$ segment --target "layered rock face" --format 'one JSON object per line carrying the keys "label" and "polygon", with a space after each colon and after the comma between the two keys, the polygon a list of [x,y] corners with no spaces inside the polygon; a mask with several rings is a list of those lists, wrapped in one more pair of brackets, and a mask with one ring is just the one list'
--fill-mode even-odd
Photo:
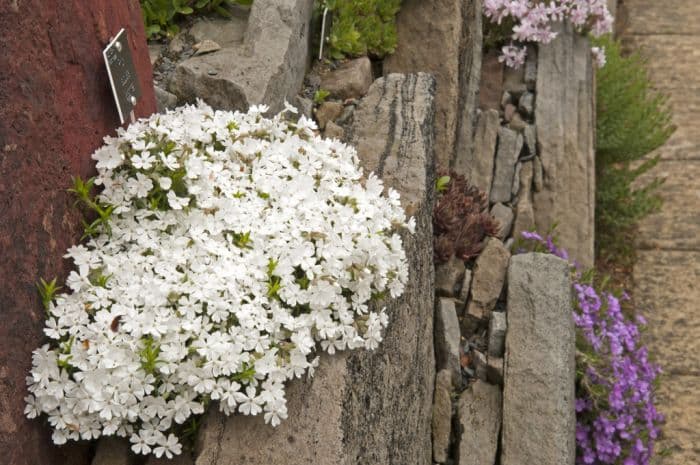
{"label": "layered rock face", "polygon": [[25,378],[31,364],[31,352],[41,344],[44,315],[34,284],[40,278],[66,278],[68,264],[61,258],[67,248],[78,241],[82,233],[79,214],[66,190],[71,186],[71,176],[89,177],[93,169],[92,152],[101,145],[103,136],[115,133],[119,121],[102,55],[103,48],[122,27],[126,29],[143,95],[135,110],[138,116],[147,116],[155,110],[151,71],[139,1],[26,0],[3,2],[0,15],[0,109],[0,239],[2,254],[0,301],[0,437],[1,462],[9,465],[86,464],[88,449],[74,446],[53,447],[49,430],[41,421],[29,421],[24,416]]}
{"label": "layered rock face", "polygon": [[409,263],[409,282],[402,297],[387,304],[390,324],[380,348],[373,352],[346,352],[323,357],[313,379],[288,383],[289,418],[276,428],[264,424],[262,418],[237,416],[226,417],[212,409],[202,426],[196,457],[196,465],[263,464],[350,464],[366,463],[427,465],[431,463],[431,413],[435,364],[433,352],[433,274],[432,251],[426,244],[432,243],[433,157],[434,80],[426,74],[408,75],[394,74],[375,81],[355,112],[349,139],[356,146],[366,172],[374,171],[401,194],[404,208],[417,219],[416,234],[403,236]]}

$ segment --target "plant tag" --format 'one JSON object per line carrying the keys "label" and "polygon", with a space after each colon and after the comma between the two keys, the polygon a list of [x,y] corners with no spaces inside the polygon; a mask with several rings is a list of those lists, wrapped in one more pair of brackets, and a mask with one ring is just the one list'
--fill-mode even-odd
{"label": "plant tag", "polygon": [[333,16],[333,13],[328,8],[324,8],[322,16],[321,32],[320,36],[319,55],[318,59],[322,62],[323,59],[325,45],[330,43],[330,34]]}
{"label": "plant tag", "polygon": [[125,30],[122,28],[115,38],[113,38],[104,50],[103,54],[113,94],[119,115],[121,124],[124,124],[127,115],[131,113],[141,96],[141,91],[132,58]]}

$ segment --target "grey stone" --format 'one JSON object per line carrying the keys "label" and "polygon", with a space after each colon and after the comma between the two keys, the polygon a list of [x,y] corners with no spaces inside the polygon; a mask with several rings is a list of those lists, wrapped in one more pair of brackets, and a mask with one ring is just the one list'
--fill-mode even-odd
{"label": "grey stone", "polygon": [[522,164],[520,176],[520,184],[518,196],[518,202],[515,208],[515,218],[513,228],[513,237],[520,238],[523,231],[535,231],[535,216],[532,201],[533,162],[529,161]]}
{"label": "grey stone", "polygon": [[216,108],[244,110],[255,104],[268,104],[272,113],[282,110],[285,99],[289,101],[301,88],[309,57],[308,36],[313,0],[257,0],[252,4],[243,42],[225,47],[216,52],[190,58],[179,63],[169,83],[169,88],[182,102],[193,102],[198,97]]}
{"label": "grey stone", "polygon": [[505,107],[513,102],[512,96],[509,91],[504,91],[501,100],[501,107],[505,109]]}
{"label": "grey stone", "polygon": [[343,141],[345,133],[344,129],[332,121],[329,121],[326,126],[324,133],[325,138],[331,138]]}
{"label": "grey stone", "polygon": [[441,296],[454,297],[458,295],[460,291],[460,286],[463,282],[466,269],[464,261],[454,256],[447,262],[436,265],[435,280],[436,294]]}
{"label": "grey stone", "polygon": [[164,46],[162,44],[154,43],[149,43],[148,46],[149,57],[152,67],[160,59],[161,53]]}
{"label": "grey stone", "polygon": [[506,341],[504,384],[502,448],[501,464],[506,465],[538,464],[553,465],[574,465],[576,452],[575,435],[575,335],[571,303],[571,292],[568,263],[550,254],[529,253],[515,256],[511,260],[508,275],[508,333]]}
{"label": "grey stone", "polygon": [[292,104],[296,107],[299,112],[299,116],[300,115],[306,116],[309,120],[313,118],[313,101],[307,98],[298,95],[294,97]]}
{"label": "grey stone", "polygon": [[373,81],[371,61],[366,56],[343,63],[340,67],[321,76],[321,88],[329,92],[334,97],[341,99],[359,98],[365,95]]}
{"label": "grey stone", "polygon": [[484,318],[488,318],[489,314],[494,307],[502,291],[510,258],[510,252],[506,249],[501,241],[495,238],[490,238],[487,243],[484,249],[477,259],[473,271],[473,276],[471,290],[471,301],[469,306],[474,309],[472,313],[475,317]]}
{"label": "grey stone", "polygon": [[320,129],[325,129],[326,125],[329,121],[333,121],[342,114],[344,107],[342,103],[330,101],[326,101],[321,104],[315,111],[315,115]]}
{"label": "grey stone", "polygon": [[491,384],[502,386],[503,384],[503,376],[504,362],[503,358],[497,357],[487,356],[487,381]]}
{"label": "grey stone", "polygon": [[487,367],[488,369],[487,359],[486,355],[480,351],[476,349],[471,349],[470,353],[472,360],[473,368],[474,366],[475,377],[483,381],[487,381]]}
{"label": "grey stone", "polygon": [[505,105],[504,110],[504,119],[507,123],[508,122],[512,121],[513,118],[516,113],[517,109],[518,108],[514,105],[510,103],[509,103]]}
{"label": "grey stone", "polygon": [[435,346],[436,366],[438,370],[447,369],[451,370],[456,379],[459,379],[460,373],[460,343],[461,339],[460,328],[460,324],[458,319],[454,300],[449,298],[441,297],[436,301],[435,327],[434,336]]}
{"label": "grey stone", "polygon": [[195,55],[201,55],[214,52],[220,50],[221,46],[216,42],[212,40],[206,39],[193,45],[193,49],[195,50]]}
{"label": "grey stone", "polygon": [[518,162],[515,166],[515,170],[512,183],[511,190],[511,198],[515,198],[518,194],[520,186],[520,174],[522,167],[522,163]]}
{"label": "grey stone", "polygon": [[172,55],[178,55],[184,51],[187,47],[188,42],[185,33],[181,32],[176,35],[172,38],[168,44],[168,52]]}
{"label": "grey stone", "polygon": [[470,155],[464,159],[458,158],[454,167],[455,172],[464,176],[468,179],[471,184],[485,192],[487,196],[489,195],[493,178],[494,166],[494,162],[496,154],[496,147],[500,125],[500,118],[497,110],[485,110],[478,115],[477,120],[477,126],[474,139],[474,148]]}
{"label": "grey stone", "polygon": [[502,203],[509,202],[511,198],[511,191],[515,170],[515,166],[523,145],[523,136],[512,130],[501,126],[498,133],[498,150],[496,155],[494,175],[490,193],[490,199],[491,203],[501,202]]}
{"label": "grey stone", "polygon": [[197,19],[189,29],[189,33],[193,38],[195,43],[200,43],[209,40],[218,44],[222,47],[228,48],[240,45],[245,39],[245,33],[248,21],[249,9],[235,8],[231,10],[235,13],[229,18],[213,18],[205,17]]}
{"label": "grey stone", "polygon": [[530,117],[534,113],[534,109],[535,101],[534,94],[530,92],[526,92],[521,95],[518,104],[518,110],[526,117]]}
{"label": "grey stone", "polygon": [[504,89],[512,94],[516,99],[520,97],[521,94],[527,91],[527,87],[525,83],[524,67],[517,68],[517,69],[506,66],[504,67],[503,84]]}
{"label": "grey stone", "polygon": [[508,237],[512,227],[514,216],[512,208],[505,205],[501,203],[495,203],[491,209],[491,214],[498,222],[500,226],[499,229],[498,237],[501,241]]}
{"label": "grey stone", "polygon": [[522,133],[528,125],[519,113],[516,113],[508,124],[508,128],[518,132]]}
{"label": "grey stone", "polygon": [[343,110],[340,116],[336,119],[336,123],[342,126],[351,122],[355,109],[356,105],[346,105]]}
{"label": "grey stone", "polygon": [[442,464],[446,462],[448,458],[452,420],[452,406],[453,378],[452,371],[448,370],[442,370],[437,373],[435,384],[432,415],[432,439],[433,461]]}
{"label": "grey stone", "polygon": [[533,156],[537,154],[537,134],[536,125],[530,124],[525,127],[523,132],[524,140],[525,147],[527,148],[527,156]]}
{"label": "grey stone", "polygon": [[158,113],[164,113],[168,110],[173,109],[177,107],[178,101],[177,97],[173,94],[165,90],[158,86],[154,86],[157,108]]}
{"label": "grey stone", "polygon": [[481,83],[479,91],[479,109],[484,110],[493,109],[498,110],[500,107],[500,103],[504,90],[503,82],[504,72],[504,66],[499,60],[499,50],[492,50],[484,54],[481,69]]}
{"label": "grey stone", "polygon": [[[408,73],[419,71],[433,74],[437,83],[435,126],[435,139],[437,166],[448,170],[454,153],[458,156],[465,156],[473,136],[474,113],[481,57],[481,15],[469,16],[477,2],[465,2],[461,0],[436,0],[429,2],[418,0],[404,0],[397,16],[397,30],[398,38],[396,51],[384,60],[383,68],[386,74],[399,72]],[[464,135],[460,143],[459,124],[463,118]]]}
{"label": "grey stone", "polygon": [[464,275],[464,276],[458,297],[458,300],[462,302],[467,302],[471,286],[472,275],[472,271],[470,269],[466,269]]}
{"label": "grey stone", "polygon": [[575,32],[571,26],[557,24],[554,29],[558,34],[557,39],[546,45],[539,46],[538,57],[537,103],[535,111],[539,152],[544,172],[543,188],[534,194],[533,203],[537,231],[547,231],[556,221],[558,225],[557,235],[561,245],[586,269],[593,266],[595,191],[594,146],[595,112],[594,105],[593,73],[589,40]]}
{"label": "grey stone", "polygon": [[502,357],[504,353],[507,328],[507,321],[505,313],[501,312],[492,312],[489,320],[488,337],[488,353],[489,357],[494,357],[498,358]]}
{"label": "grey stone", "polygon": [[515,238],[511,237],[505,241],[504,246],[505,246],[507,250],[511,251],[514,243],[514,239]]}
{"label": "grey stone", "polygon": [[[496,456],[498,448],[499,434],[501,428],[502,396],[500,387],[488,384],[482,380],[478,380],[462,393],[459,399],[458,411],[461,434],[459,442],[459,465],[491,465],[496,463]],[[524,461],[520,464],[532,463]],[[530,415],[522,415],[527,418]]]}
{"label": "grey stone", "polygon": [[537,48],[532,45],[527,45],[527,53],[524,71],[524,79],[526,86],[529,91],[533,91],[536,89],[537,73]]}
{"label": "grey stone", "polygon": [[543,168],[541,160],[537,155],[534,159],[533,164],[534,173],[533,174],[533,185],[535,192],[539,192],[544,188],[543,179]]}
{"label": "grey stone", "polygon": [[222,416],[214,404],[200,428],[196,459],[196,465],[263,464],[307,465],[311,463],[347,465],[362,463],[397,463],[411,465],[429,464],[432,456],[431,431],[434,377],[433,324],[434,305],[431,208],[434,192],[433,141],[434,81],[428,74],[410,75],[391,75],[375,82],[357,108],[349,140],[355,145],[366,172],[373,171],[382,177],[386,185],[399,191],[404,208],[417,219],[416,234],[404,234],[403,241],[409,261],[409,279],[403,296],[386,304],[390,322],[380,347],[373,351],[351,351],[322,356],[313,378],[289,381],[287,389],[289,418],[274,429],[259,416]]}
{"label": "grey stone", "polygon": [[128,439],[111,436],[100,438],[97,444],[95,455],[90,465],[134,465],[135,461],[135,455],[131,453]]}

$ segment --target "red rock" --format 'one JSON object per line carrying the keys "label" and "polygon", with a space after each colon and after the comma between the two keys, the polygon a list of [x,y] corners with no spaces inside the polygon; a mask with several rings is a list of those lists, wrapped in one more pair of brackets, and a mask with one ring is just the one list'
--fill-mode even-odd
{"label": "red rock", "polygon": [[0,130],[0,283],[0,448],[4,465],[83,465],[89,462],[89,445],[52,446],[47,422],[24,418],[25,377],[31,365],[31,351],[42,343],[43,312],[34,284],[39,277],[64,279],[69,268],[62,255],[81,235],[79,216],[67,191],[74,175],[91,176],[94,165],[89,156],[102,142],[103,136],[114,133],[119,123],[102,57],[102,49],[121,27],[126,27],[143,95],[136,109],[137,116],[147,116],[155,110],[151,69],[138,0],[117,1],[109,0],[11,0],[3,3],[0,23]]}

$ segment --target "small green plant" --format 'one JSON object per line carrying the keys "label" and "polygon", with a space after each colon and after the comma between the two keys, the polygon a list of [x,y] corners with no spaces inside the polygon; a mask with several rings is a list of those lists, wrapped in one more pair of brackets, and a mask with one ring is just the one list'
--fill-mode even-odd
{"label": "small green plant", "polygon": [[50,307],[55,295],[57,291],[61,289],[61,286],[57,286],[57,278],[53,278],[51,281],[47,282],[41,277],[36,286],[39,294],[42,301],[42,304],[47,314],[50,312]]}
{"label": "small green plant", "polygon": [[210,13],[214,12],[225,17],[230,17],[230,13],[225,7],[236,4],[247,5],[251,5],[253,0],[140,0],[146,31],[148,38],[171,37],[179,32],[179,27],[177,23],[183,17],[193,14]]}
{"label": "small green plant", "polygon": [[395,20],[401,4],[401,0],[324,0],[319,5],[320,9],[327,8],[333,12],[333,21],[330,34],[330,57],[334,59],[340,59],[365,55],[369,55],[380,58],[395,51],[397,40]]}
{"label": "small green plant", "polygon": [[314,93],[313,100],[316,105],[318,105],[323,104],[330,94],[330,92],[324,89],[319,89]]}
{"label": "small green plant", "polygon": [[91,193],[94,186],[95,178],[90,178],[84,181],[80,176],[73,178],[73,188],[67,190],[72,193],[77,197],[76,204],[84,207],[87,211],[97,215],[95,219],[91,221],[84,219],[82,221],[84,229],[84,234],[81,240],[88,237],[92,237],[101,232],[109,233],[110,229],[109,221],[114,211],[114,206],[105,204],[101,204],[94,199]]}
{"label": "small green plant", "polygon": [[675,129],[671,123],[671,116],[665,96],[653,90],[646,69],[645,62],[637,53],[624,57],[619,43],[608,36],[595,40],[595,45],[607,49],[607,65],[597,71],[596,160],[597,181],[596,206],[597,256],[606,260],[616,256],[620,259],[632,255],[632,242],[629,238],[636,224],[644,217],[660,208],[661,200],[656,191],[661,182],[655,178],[640,187],[634,182],[658,163],[659,157],[644,157],[666,142]]}

